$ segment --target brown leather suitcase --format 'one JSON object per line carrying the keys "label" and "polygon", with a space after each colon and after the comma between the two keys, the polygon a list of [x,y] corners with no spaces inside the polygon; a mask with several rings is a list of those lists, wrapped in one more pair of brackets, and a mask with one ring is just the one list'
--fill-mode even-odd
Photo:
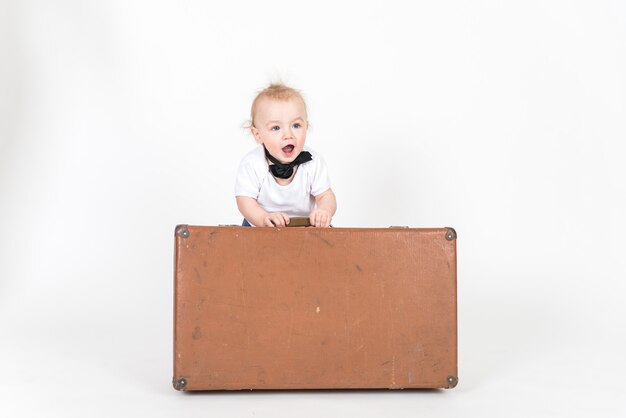
{"label": "brown leather suitcase", "polygon": [[456,232],[451,228],[427,229],[395,228],[263,228],[191,226],[180,225],[175,232],[174,369],[173,386],[179,390],[296,389],[383,388],[453,388],[457,381]]}

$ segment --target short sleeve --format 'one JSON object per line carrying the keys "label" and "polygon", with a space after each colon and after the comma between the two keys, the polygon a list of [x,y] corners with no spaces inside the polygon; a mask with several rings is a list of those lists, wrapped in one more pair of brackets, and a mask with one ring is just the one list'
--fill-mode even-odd
{"label": "short sleeve", "polygon": [[324,159],[320,155],[316,155],[314,158],[315,167],[314,168],[312,181],[311,186],[311,195],[317,196],[326,191],[331,187],[330,181],[326,164]]}
{"label": "short sleeve", "polygon": [[261,183],[255,170],[253,165],[249,159],[245,159],[240,162],[235,183],[235,196],[245,196],[257,199],[259,194]]}

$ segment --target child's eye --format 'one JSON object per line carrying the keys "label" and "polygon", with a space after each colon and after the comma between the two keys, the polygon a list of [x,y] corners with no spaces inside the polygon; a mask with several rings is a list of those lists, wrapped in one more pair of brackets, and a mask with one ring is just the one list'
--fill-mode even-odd
{"label": "child's eye", "polygon": [[292,126],[297,129],[301,127],[302,125],[300,123],[296,123]]}
{"label": "child's eye", "polygon": [[278,126],[273,126],[269,129],[272,131],[277,131],[281,128]]}

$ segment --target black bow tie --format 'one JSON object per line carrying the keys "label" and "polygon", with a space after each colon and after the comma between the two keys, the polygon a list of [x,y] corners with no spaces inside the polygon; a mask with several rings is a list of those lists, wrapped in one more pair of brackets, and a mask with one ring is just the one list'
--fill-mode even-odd
{"label": "black bow tie", "polygon": [[307,162],[312,160],[312,156],[308,151],[303,151],[297,156],[295,160],[288,164],[284,164],[279,161],[269,153],[267,149],[264,147],[266,156],[274,165],[269,165],[269,169],[275,177],[283,179],[287,179],[291,177],[293,173],[295,167],[299,165]]}

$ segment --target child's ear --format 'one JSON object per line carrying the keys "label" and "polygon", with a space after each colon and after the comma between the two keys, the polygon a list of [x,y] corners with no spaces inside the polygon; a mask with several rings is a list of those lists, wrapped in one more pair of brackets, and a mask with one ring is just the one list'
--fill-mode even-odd
{"label": "child's ear", "polygon": [[256,142],[260,144],[261,143],[261,139],[260,134],[258,130],[258,129],[253,126],[250,129],[252,134],[254,137]]}

